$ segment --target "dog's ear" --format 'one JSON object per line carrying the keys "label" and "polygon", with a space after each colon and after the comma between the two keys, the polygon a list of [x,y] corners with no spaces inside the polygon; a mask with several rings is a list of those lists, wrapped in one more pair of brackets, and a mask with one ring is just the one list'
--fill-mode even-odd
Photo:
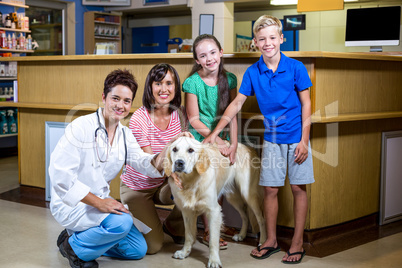
{"label": "dog's ear", "polygon": [[201,174],[205,173],[209,167],[210,163],[210,161],[208,157],[207,152],[204,150],[206,149],[202,149],[200,153],[199,152],[199,157],[195,166],[198,173]]}
{"label": "dog's ear", "polygon": [[169,177],[171,175],[172,171],[172,163],[170,155],[170,149],[169,147],[166,153],[166,155],[163,162],[163,167],[165,174],[165,175]]}

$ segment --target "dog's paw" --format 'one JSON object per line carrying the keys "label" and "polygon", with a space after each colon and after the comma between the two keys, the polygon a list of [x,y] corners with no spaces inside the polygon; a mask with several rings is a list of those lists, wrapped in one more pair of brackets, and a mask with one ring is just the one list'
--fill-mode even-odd
{"label": "dog's paw", "polygon": [[221,268],[222,266],[221,262],[219,261],[213,261],[210,259],[208,263],[208,266],[206,267],[211,268]]}
{"label": "dog's paw", "polygon": [[232,238],[232,240],[239,242],[243,241],[244,237],[239,234],[235,234]]}
{"label": "dog's paw", "polygon": [[172,257],[176,259],[185,259],[189,254],[188,252],[186,255],[186,252],[182,250],[177,250],[179,251],[176,251]]}

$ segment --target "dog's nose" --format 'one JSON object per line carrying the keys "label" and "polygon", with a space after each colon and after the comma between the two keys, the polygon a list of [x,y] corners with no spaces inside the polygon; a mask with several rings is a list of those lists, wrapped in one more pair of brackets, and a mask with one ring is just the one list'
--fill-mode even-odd
{"label": "dog's nose", "polygon": [[182,172],[184,169],[185,162],[182,160],[176,160],[175,163],[174,168],[176,173],[177,172]]}

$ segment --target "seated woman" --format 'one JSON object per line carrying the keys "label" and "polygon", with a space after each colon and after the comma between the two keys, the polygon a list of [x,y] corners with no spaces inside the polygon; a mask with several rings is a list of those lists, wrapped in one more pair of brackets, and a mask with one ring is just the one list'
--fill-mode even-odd
{"label": "seated woman", "polygon": [[[144,87],[143,104],[132,116],[130,120],[129,126],[139,145],[144,152],[152,154],[161,152],[171,138],[177,136],[185,127],[185,116],[183,113],[184,109],[180,109],[181,97],[180,81],[176,70],[168,64],[161,63],[154,66],[148,73]],[[155,254],[162,248],[165,232],[171,236],[175,243],[184,243],[184,224],[182,218],[181,213],[177,208],[173,208],[166,220],[162,225],[154,204],[170,205],[174,204],[171,195],[170,187],[167,182],[167,177],[152,178],[135,167],[127,166],[127,172],[121,176],[120,198],[123,204],[127,204],[131,213],[137,218],[153,229],[144,236],[148,246],[147,254]]]}
{"label": "seated woman", "polygon": [[137,84],[132,74],[125,70],[115,70],[106,77],[102,97],[104,108],[100,108],[94,113],[77,118],[66,127],[65,133],[59,141],[51,155],[49,170],[51,186],[51,198],[50,209],[53,216],[66,230],[62,231],[57,241],[61,254],[68,259],[71,267],[99,267],[95,259],[103,255],[123,259],[142,259],[146,253],[147,246],[141,231],[145,227],[140,221],[134,220],[127,209],[119,202],[110,197],[110,182],[120,171],[123,165],[128,164],[142,173],[152,177],[161,177],[162,166],[165,150],[161,150],[159,154],[153,155],[143,152],[129,129],[121,124],[120,120],[128,115],[137,89]]}

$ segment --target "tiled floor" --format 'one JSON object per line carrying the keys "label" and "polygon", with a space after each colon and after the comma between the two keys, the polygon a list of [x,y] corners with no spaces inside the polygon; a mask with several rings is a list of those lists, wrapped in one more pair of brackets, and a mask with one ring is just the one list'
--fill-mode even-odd
{"label": "tiled floor", "polygon": [[[15,268],[22,267],[69,267],[67,260],[61,256],[56,246],[56,239],[62,229],[52,217],[48,208],[29,205],[18,202],[12,202],[0,199],[0,224],[2,231],[0,242],[0,267],[11,267]],[[306,256],[303,261],[298,267],[351,267],[355,268],[364,267],[401,267],[402,257],[402,233],[398,233],[360,246],[321,258]],[[173,243],[170,237],[165,236],[166,245],[158,254],[146,257],[138,261],[124,261],[102,257],[98,259],[100,267],[190,267],[205,267],[208,261],[208,248],[204,245],[197,241],[192,252],[186,260],[176,260],[171,257],[174,252],[181,247]],[[224,267],[288,267],[280,262],[284,252],[277,253],[265,260],[255,260],[248,255],[254,246],[246,244],[233,243],[229,243],[229,248],[220,252],[221,260]],[[1,171],[3,167],[4,159],[0,159],[0,185],[5,182],[4,175]]]}

